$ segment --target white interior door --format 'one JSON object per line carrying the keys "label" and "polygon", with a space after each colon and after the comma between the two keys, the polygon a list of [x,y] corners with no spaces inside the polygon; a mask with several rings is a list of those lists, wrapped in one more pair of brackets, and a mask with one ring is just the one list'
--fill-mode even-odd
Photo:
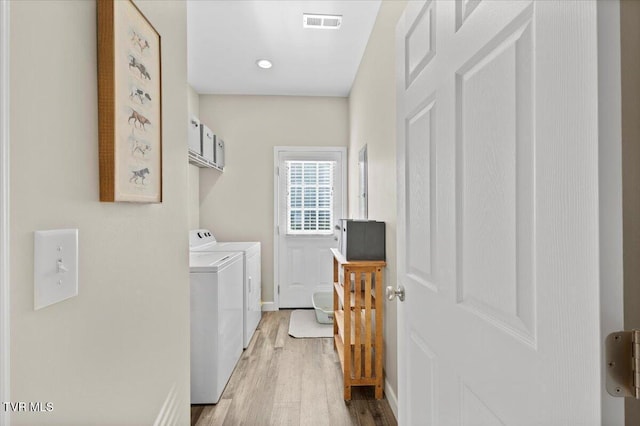
{"label": "white interior door", "polygon": [[398,284],[405,288],[406,298],[398,307],[399,424],[404,425],[595,425],[620,413],[621,403],[605,414],[600,374],[600,273],[599,218],[598,58],[596,2],[560,1],[466,1],[410,1],[397,26],[398,230]]}
{"label": "white interior door", "polygon": [[280,308],[291,308],[312,307],[312,293],[319,291],[331,291],[333,278],[333,264],[330,249],[338,247],[338,234],[335,227],[340,218],[344,217],[345,196],[346,148],[276,148],[277,175],[276,208],[276,272],[275,289]]}

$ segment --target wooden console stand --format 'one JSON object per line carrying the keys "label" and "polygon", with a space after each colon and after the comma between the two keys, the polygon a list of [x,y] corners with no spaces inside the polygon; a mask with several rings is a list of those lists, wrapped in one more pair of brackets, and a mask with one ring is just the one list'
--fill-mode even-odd
{"label": "wooden console stand", "polygon": [[[334,318],[334,345],[339,357],[343,372],[344,382],[344,400],[351,400],[351,386],[375,386],[375,399],[382,399],[384,386],[383,369],[383,357],[384,353],[383,342],[383,269],[386,265],[386,261],[347,261],[337,249],[331,249],[334,259],[334,289],[333,296]],[[339,274],[342,268],[343,275]]]}

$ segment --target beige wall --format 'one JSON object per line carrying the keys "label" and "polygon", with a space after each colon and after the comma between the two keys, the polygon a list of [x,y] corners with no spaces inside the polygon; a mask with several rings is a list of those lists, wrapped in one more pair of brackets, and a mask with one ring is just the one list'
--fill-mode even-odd
{"label": "beige wall", "polygon": [[[640,52],[640,2],[626,0],[621,2],[621,48],[622,96],[622,150],[623,172],[623,233],[625,300],[625,329],[640,328],[640,261],[640,196]],[[626,422],[628,426],[640,424],[640,401],[627,399],[626,404]]]}
{"label": "beige wall", "polygon": [[[369,198],[368,211],[369,219],[386,221],[386,248],[387,264],[385,282],[392,285],[396,280],[396,137],[395,56],[395,29],[397,21],[404,9],[407,1],[383,1],[372,33],[353,85],[349,99],[350,135],[348,151],[349,163],[349,217],[358,217],[358,153],[365,143],[368,147],[368,179]],[[397,339],[396,302],[385,302],[385,377],[393,391],[397,396]]]}
{"label": "beige wall", "polygon": [[199,117],[199,96],[197,92],[188,84],[187,85],[188,110],[189,115],[194,115],[195,117]]}
{"label": "beige wall", "polygon": [[[188,169],[188,200],[189,222],[189,229],[195,229],[199,228],[199,216],[200,212],[199,197],[199,167],[189,164]],[[194,116],[199,119],[199,96],[191,86],[187,84],[188,111],[189,117]]]}
{"label": "beige wall", "polygon": [[[163,157],[164,195],[162,204],[99,203],[96,43],[96,10],[94,1],[16,1],[11,4],[11,320],[11,400],[53,402],[54,410],[48,413],[13,413],[13,425],[152,425],[168,397],[177,424],[189,424],[189,296],[186,191],[187,180],[186,8],[184,2],[146,1],[137,3],[162,36],[163,110]],[[33,232],[39,229],[79,227],[79,296],[34,312],[33,308]]]}
{"label": "beige wall", "polygon": [[260,241],[262,245],[262,301],[273,301],[273,287],[274,171],[273,159],[275,146],[346,146],[348,137],[348,111],[346,98],[265,96],[200,95],[200,119],[226,141],[226,165],[223,173],[210,169],[200,169],[200,223],[202,227],[211,229],[220,241]]}

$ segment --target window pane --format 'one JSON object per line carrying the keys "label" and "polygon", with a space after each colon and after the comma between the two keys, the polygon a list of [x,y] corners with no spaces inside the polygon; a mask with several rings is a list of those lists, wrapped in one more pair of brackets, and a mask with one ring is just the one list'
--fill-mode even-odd
{"label": "window pane", "polygon": [[302,163],[298,162],[287,162],[289,169],[289,174],[290,184],[295,185],[302,185]]}
{"label": "window pane", "polygon": [[320,185],[325,185],[330,186],[332,183],[332,163],[328,162],[325,162],[318,165],[318,176],[319,174],[318,183]]}
{"label": "window pane", "polygon": [[324,211],[318,211],[318,230],[323,231],[327,231],[331,230],[331,212],[326,210],[322,210]]}
{"label": "window pane", "polygon": [[317,208],[317,189],[314,187],[305,187],[304,190],[304,208],[307,209],[313,209]]}
{"label": "window pane", "polygon": [[287,182],[287,204],[288,232],[296,234],[331,234],[333,230],[333,184],[334,162],[328,161],[287,161],[288,178]]}
{"label": "window pane", "polygon": [[331,206],[331,189],[329,188],[319,188],[318,191],[318,208],[330,208]]}
{"label": "window pane", "polygon": [[290,224],[289,229],[292,230],[302,230],[302,212],[300,211],[291,211],[290,214]]}
{"label": "window pane", "polygon": [[313,162],[314,163],[308,162],[304,164],[304,185],[317,185],[317,163]]}
{"label": "window pane", "polygon": [[317,212],[314,210],[305,210],[304,213],[304,229],[307,230],[317,230]]}
{"label": "window pane", "polygon": [[290,207],[291,208],[302,208],[302,189],[299,187],[292,187],[289,192],[290,200],[289,199]]}

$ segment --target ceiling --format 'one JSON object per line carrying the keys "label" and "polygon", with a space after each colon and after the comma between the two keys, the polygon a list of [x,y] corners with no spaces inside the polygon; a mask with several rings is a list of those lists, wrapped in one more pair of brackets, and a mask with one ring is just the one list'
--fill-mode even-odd
{"label": "ceiling", "polygon": [[[380,6],[380,0],[307,0],[231,0],[189,0],[187,5],[188,59],[188,83],[200,94],[290,95],[301,96],[348,96]],[[303,29],[303,13],[342,15],[343,21],[339,29]],[[255,62],[263,57],[273,62],[273,68],[266,70],[260,69]]]}

